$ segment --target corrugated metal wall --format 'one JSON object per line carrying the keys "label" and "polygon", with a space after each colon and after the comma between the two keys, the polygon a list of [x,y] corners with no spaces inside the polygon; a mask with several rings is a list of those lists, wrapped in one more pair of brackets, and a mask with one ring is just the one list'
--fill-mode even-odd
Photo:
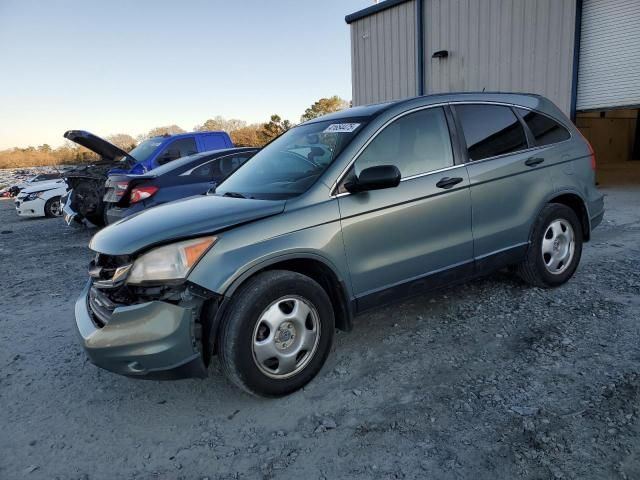
{"label": "corrugated metal wall", "polygon": [[[576,0],[425,0],[424,10],[425,20],[425,84],[427,93],[459,91],[507,91],[536,93],[544,95],[553,101],[566,113],[570,113]],[[432,53],[439,50],[449,50],[449,57],[445,59],[431,59]]]}
{"label": "corrugated metal wall", "polygon": [[353,104],[358,105],[381,102],[415,96],[417,92],[416,85],[416,6],[414,1],[409,1],[356,21],[351,24],[351,47]]}
{"label": "corrugated metal wall", "polygon": [[577,109],[581,110],[616,107],[640,104],[640,0],[585,0],[583,5],[579,67]]}

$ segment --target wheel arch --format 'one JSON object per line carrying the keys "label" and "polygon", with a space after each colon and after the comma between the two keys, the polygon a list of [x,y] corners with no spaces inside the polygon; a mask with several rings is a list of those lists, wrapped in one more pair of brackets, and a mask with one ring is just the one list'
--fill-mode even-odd
{"label": "wheel arch", "polygon": [[237,276],[218,300],[210,300],[203,306],[203,315],[209,318],[210,323],[206,328],[205,336],[208,340],[208,348],[211,354],[215,354],[215,342],[222,318],[225,314],[233,295],[242,284],[262,272],[272,270],[285,270],[297,272],[314,280],[324,289],[331,301],[335,316],[335,327],[343,331],[350,331],[353,327],[354,310],[347,286],[337,273],[337,269],[327,260],[322,256],[311,253],[297,253],[282,255],[266,260],[247,269]]}
{"label": "wheel arch", "polygon": [[[556,203],[564,205],[572,209],[576,214],[580,222],[582,228],[583,238],[585,242],[589,241],[591,232],[589,215],[585,200],[581,195],[574,191],[564,191],[562,192],[557,192],[547,201],[545,205],[551,203]],[[540,210],[541,211],[544,205]]]}

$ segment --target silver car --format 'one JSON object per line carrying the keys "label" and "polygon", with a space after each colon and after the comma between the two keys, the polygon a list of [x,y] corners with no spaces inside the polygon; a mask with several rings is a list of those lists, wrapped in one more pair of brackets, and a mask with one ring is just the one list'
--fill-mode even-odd
{"label": "silver car", "polygon": [[159,206],[111,225],[95,235],[89,247],[97,253],[89,271],[91,278],[76,305],[76,322],[86,351],[95,364],[120,374],[154,378],[205,377],[210,356],[217,354],[229,380],[250,393],[267,396],[281,396],[301,388],[319,372],[330,350],[335,328],[351,331],[353,319],[366,310],[506,267],[514,267],[525,282],[540,287],[556,287],[567,281],[577,269],[583,246],[604,215],[603,197],[594,186],[595,153],[576,128],[549,100],[535,95],[472,93],[427,96],[389,103],[353,108],[296,126],[265,147],[211,193]]}

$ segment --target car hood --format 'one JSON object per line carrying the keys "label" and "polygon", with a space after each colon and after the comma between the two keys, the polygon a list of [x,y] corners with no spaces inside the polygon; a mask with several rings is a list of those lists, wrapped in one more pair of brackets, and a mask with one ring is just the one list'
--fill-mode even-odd
{"label": "car hood", "polygon": [[99,231],[90,241],[90,248],[97,252],[110,255],[129,255],[156,244],[167,243],[179,239],[214,233],[230,227],[281,213],[284,209],[286,201],[281,199],[276,201],[234,198],[211,195],[204,195],[185,199],[158,206],[123,219]]}
{"label": "car hood", "polygon": [[114,161],[122,157],[126,157],[131,158],[128,153],[109,142],[87,131],[77,130],[70,130],[64,133],[64,138],[65,138],[86,148],[96,153],[106,160]]}
{"label": "car hood", "polygon": [[34,184],[28,184],[27,188],[22,189],[20,193],[23,194],[27,194],[59,188],[66,188],[66,183],[61,178],[60,180],[37,182]]}

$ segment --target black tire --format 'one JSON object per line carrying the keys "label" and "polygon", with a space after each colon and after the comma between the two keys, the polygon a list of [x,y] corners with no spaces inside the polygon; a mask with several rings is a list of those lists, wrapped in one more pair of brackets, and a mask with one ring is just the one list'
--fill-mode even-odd
{"label": "black tire", "polygon": [[[57,217],[61,216],[60,196],[56,196],[58,197],[53,197],[48,200],[45,204],[44,211],[47,218]],[[56,201],[58,207],[56,210]]]}
{"label": "black tire", "polygon": [[[295,272],[280,270],[274,270],[261,273],[250,279],[236,291],[222,321],[216,341],[219,358],[224,372],[231,382],[248,392],[255,395],[270,397],[284,396],[299,389],[308,383],[321,369],[330,351],[334,334],[335,324],[334,314],[331,302],[326,292],[320,285],[310,278]],[[286,378],[271,378],[259,368],[253,354],[254,333],[261,315],[273,303],[286,296],[297,296],[314,307],[320,323],[320,334],[313,354],[303,368],[293,376]]]}
{"label": "black tire", "polygon": [[[530,244],[525,258],[517,267],[518,274],[524,281],[534,286],[545,288],[555,287],[564,284],[573,276],[581,258],[583,239],[583,232],[581,224],[575,212],[570,208],[563,204],[550,203],[543,208],[533,227],[530,240]],[[570,224],[574,235],[574,248],[573,255],[561,272],[553,274],[546,266],[542,251],[543,240],[551,224],[557,220],[562,220]]]}

